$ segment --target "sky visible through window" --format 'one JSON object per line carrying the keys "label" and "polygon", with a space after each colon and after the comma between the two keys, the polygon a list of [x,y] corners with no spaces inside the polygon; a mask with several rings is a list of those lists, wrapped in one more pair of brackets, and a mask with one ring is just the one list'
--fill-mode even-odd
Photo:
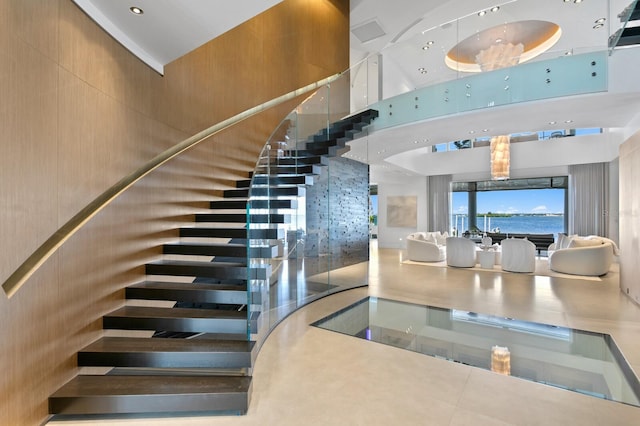
{"label": "sky visible through window", "polygon": [[[530,190],[508,190],[477,192],[477,213],[489,213],[532,214],[564,214],[564,189],[534,189]],[[452,214],[468,214],[468,193],[464,192],[452,192]]]}

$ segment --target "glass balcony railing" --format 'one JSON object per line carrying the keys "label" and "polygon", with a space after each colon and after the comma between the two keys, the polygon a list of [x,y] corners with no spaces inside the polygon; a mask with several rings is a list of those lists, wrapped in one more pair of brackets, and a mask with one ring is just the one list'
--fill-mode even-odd
{"label": "glass balcony railing", "polygon": [[[444,7],[421,17],[381,51],[370,56],[352,67],[352,87],[351,102],[353,111],[372,106],[380,111],[380,118],[374,125],[375,130],[441,116],[523,102],[606,91],[608,87],[607,57],[613,52],[609,40],[618,28],[624,29],[629,18],[622,10],[612,9],[610,2],[565,2],[557,0],[513,0],[495,4],[473,2],[456,10]],[[520,50],[512,48],[522,44]],[[633,10],[635,0],[629,6]]]}
{"label": "glass balcony railing", "polygon": [[377,130],[442,116],[522,102],[536,101],[544,99],[607,91],[607,50],[601,51],[556,58],[469,76],[429,86],[377,102],[372,107],[379,110],[380,118],[372,127]]}

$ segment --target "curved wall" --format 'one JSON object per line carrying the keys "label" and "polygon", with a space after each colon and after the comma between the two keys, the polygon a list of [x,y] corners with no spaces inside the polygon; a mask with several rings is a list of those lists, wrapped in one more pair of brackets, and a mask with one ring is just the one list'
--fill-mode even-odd
{"label": "curved wall", "polygon": [[[168,65],[162,78],[104,33],[69,0],[0,0],[0,90],[4,99],[0,111],[0,174],[0,279],[4,280],[53,232],[100,193],[163,150],[202,129],[267,100],[348,68],[348,1],[287,0]],[[0,385],[0,424],[27,425],[44,423],[48,414],[47,397],[77,372],[75,352],[101,335],[101,316],[123,304],[124,286],[144,278],[143,264],[160,253],[160,243],[178,238],[174,229],[223,190],[253,168],[258,152],[277,123],[296,105],[296,101],[243,122],[240,126],[217,136],[146,177],[96,217],[61,248],[11,299],[0,293],[0,339],[2,346]]]}

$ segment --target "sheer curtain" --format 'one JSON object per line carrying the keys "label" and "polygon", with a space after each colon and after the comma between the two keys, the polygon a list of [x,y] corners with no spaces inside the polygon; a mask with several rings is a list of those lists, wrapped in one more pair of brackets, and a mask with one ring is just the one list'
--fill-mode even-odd
{"label": "sheer curtain", "polygon": [[428,188],[429,210],[428,224],[430,231],[449,231],[450,211],[450,187],[452,176],[450,175],[429,176]]}
{"label": "sheer curtain", "polygon": [[609,176],[608,163],[595,163],[569,166],[569,193],[568,230],[569,234],[588,235],[598,235],[608,237],[609,185]]}

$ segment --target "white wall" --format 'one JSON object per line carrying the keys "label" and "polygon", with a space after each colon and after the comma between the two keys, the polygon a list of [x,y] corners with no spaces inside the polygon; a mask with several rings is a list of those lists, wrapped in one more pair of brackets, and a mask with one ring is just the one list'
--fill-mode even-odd
{"label": "white wall", "polygon": [[620,209],[619,208],[620,198],[619,189],[620,175],[619,159],[616,159],[609,163],[609,198],[608,221],[608,237],[619,244],[620,239],[619,226]]}
{"label": "white wall", "polygon": [[[405,243],[405,239],[408,234],[418,231],[427,231],[428,215],[428,177],[422,176],[409,176],[403,173],[381,172],[372,167],[370,180],[372,184],[378,184],[378,248],[397,248],[402,249],[406,248]],[[413,228],[387,227],[387,198],[390,196],[417,196],[417,227]]]}
{"label": "white wall", "polygon": [[623,293],[627,294],[635,301],[640,303],[640,282],[637,278],[640,274],[640,263],[638,259],[640,251],[640,189],[638,185],[640,178],[640,131],[629,139],[620,147],[619,168],[619,222],[620,274],[620,287]]}

